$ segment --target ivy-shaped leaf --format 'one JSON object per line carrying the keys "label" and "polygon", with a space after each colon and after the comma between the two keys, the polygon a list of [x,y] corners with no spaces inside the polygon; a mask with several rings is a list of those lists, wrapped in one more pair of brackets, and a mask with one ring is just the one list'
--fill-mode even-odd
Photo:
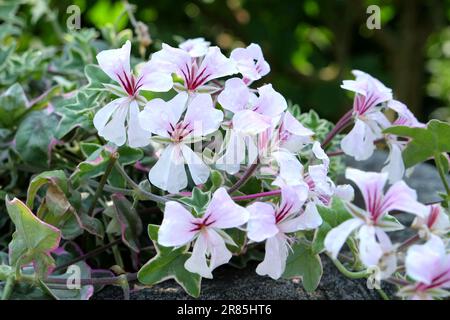
{"label": "ivy-shaped leaf", "polygon": [[196,187],[195,187],[192,192],[191,197],[183,197],[179,199],[179,201],[187,205],[193,209],[194,209],[196,214],[201,216],[206,209],[211,197],[211,192],[204,192],[198,188]]}
{"label": "ivy-shaped leaf", "polygon": [[283,275],[284,278],[290,278],[301,277],[303,286],[307,292],[312,292],[318,287],[323,271],[321,260],[319,255],[314,253],[313,252],[310,246],[302,243],[297,243],[292,246],[292,251],[288,257],[285,271]]}
{"label": "ivy-shaped leaf", "polygon": [[[134,164],[143,157],[143,151],[139,149],[135,149],[127,146],[122,146],[118,148],[107,145],[104,146],[93,143],[81,143],[81,152],[87,157],[85,161],[81,162],[77,167],[70,179],[75,188],[84,180],[96,177],[103,175],[108,165],[112,153],[117,152],[119,156],[118,162],[122,165]],[[122,177],[114,167],[107,180],[114,186],[123,187],[125,183]]]}
{"label": "ivy-shaped leaf", "polygon": [[316,206],[324,222],[326,222],[329,226],[333,228],[352,217],[347,208],[340,198],[334,197],[330,207]]}
{"label": "ivy-shaped leaf", "polygon": [[444,152],[450,152],[450,124],[448,123],[433,119],[428,123],[426,128],[416,128],[404,126],[395,126],[385,129],[384,133],[397,135],[398,136],[410,138],[411,140],[407,145],[402,154],[405,166],[408,168],[425,161]]}
{"label": "ivy-shaped leaf", "polygon": [[11,128],[19,123],[20,119],[24,116],[27,111],[28,100],[23,89],[20,85],[16,83],[10,87],[4,92],[0,96],[0,128]]}
{"label": "ivy-shaped leaf", "polygon": [[55,123],[58,120],[56,114],[48,114],[44,111],[34,111],[29,114],[21,123],[16,133],[15,140],[16,138],[16,149],[21,158],[27,163],[41,168],[45,168],[49,166],[49,159],[51,142],[54,137],[55,129]]}
{"label": "ivy-shaped leaf", "polygon": [[138,239],[141,234],[143,230],[142,222],[138,214],[126,197],[121,194],[114,194],[112,198],[115,210],[114,211],[116,215],[115,217],[120,227],[123,242],[131,249],[139,254],[140,248],[139,241]]}
{"label": "ivy-shaped leaf", "polygon": [[13,234],[13,238],[9,245],[9,251],[10,265],[14,266],[17,268],[32,262],[34,263],[36,273],[40,276],[45,275],[54,265],[54,260],[50,253],[58,247],[60,241],[61,235],[60,231],[56,228],[38,219],[25,204],[15,197],[11,202],[7,197],[5,200],[8,213],[16,229]]}
{"label": "ivy-shaped leaf", "polygon": [[186,292],[193,297],[197,297],[200,295],[201,283],[201,276],[190,272],[185,269],[184,264],[191,254],[186,251],[190,248],[188,245],[177,248],[168,248],[159,245],[157,241],[159,226],[153,225],[148,225],[148,232],[157,252],[156,256],[149,261],[142,267],[138,273],[138,280],[145,285],[151,285],[170,279],[174,279],[177,283],[181,285]]}

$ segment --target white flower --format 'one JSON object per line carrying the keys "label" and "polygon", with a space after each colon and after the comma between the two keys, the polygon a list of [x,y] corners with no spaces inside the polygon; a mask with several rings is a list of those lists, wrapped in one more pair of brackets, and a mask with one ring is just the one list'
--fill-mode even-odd
{"label": "white flower", "polygon": [[99,135],[119,146],[123,145],[128,139],[128,144],[132,147],[141,147],[149,144],[150,133],[141,128],[138,119],[139,108],[138,99],[140,90],[159,91],[161,92],[170,90],[172,86],[172,78],[168,75],[156,71],[151,62],[145,64],[142,68],[140,73],[136,78],[132,73],[130,67],[130,57],[131,43],[128,41],[119,49],[104,50],[97,55],[97,60],[101,69],[112,79],[121,85],[116,90],[124,97],[113,100],[97,112],[94,118],[94,126],[98,131]]}
{"label": "white flower", "polygon": [[391,244],[389,239],[385,232],[400,230],[404,227],[397,220],[388,214],[391,210],[398,210],[415,214],[423,217],[427,209],[423,204],[417,202],[417,194],[402,181],[400,181],[391,186],[388,191],[384,194],[383,189],[387,181],[387,173],[364,172],[353,168],[348,168],[346,172],[346,178],[352,180],[358,187],[363,195],[366,209],[363,210],[349,203],[346,204],[353,218],[344,222],[330,231],[327,235],[324,242],[326,250],[330,253],[333,258],[337,258],[338,253],[345,242],[352,232],[357,231],[357,237],[359,240],[359,247],[360,259],[367,267],[376,266],[385,252],[389,250]]}
{"label": "white flower", "polygon": [[205,40],[204,38],[200,37],[199,38],[189,39],[179,44],[179,48],[189,53],[192,58],[196,58],[204,56],[208,51],[209,46],[210,48],[210,42],[206,41]]}
{"label": "white flower", "polygon": [[[164,218],[158,233],[158,243],[167,247],[176,247],[185,245],[194,241],[193,251],[191,256],[185,263],[185,268],[189,271],[200,275],[206,278],[212,278],[212,271],[217,267],[228,262],[232,256],[231,252],[226,248],[226,243],[234,244],[231,238],[224,233],[222,229],[234,228],[243,225],[248,221],[249,215],[248,211],[242,207],[234,203],[224,188],[219,188],[213,195],[212,199],[205,212],[201,217],[195,217],[184,207],[180,204],[172,201],[167,203],[164,212]],[[210,258],[208,264],[207,257]]]}
{"label": "white flower", "polygon": [[[193,180],[195,184],[201,184],[206,182],[209,176],[210,169],[203,161],[187,144],[201,140],[205,136],[214,132],[218,129],[223,118],[223,113],[214,108],[210,94],[198,94],[190,98],[187,93],[182,92],[166,103],[161,99],[154,99],[149,101],[139,116],[141,127],[158,136],[154,138],[168,144],[158,161],[149,172],[149,179],[152,184],[171,193],[177,193],[187,186],[187,177],[184,164],[187,164]],[[185,110],[185,117],[181,119]]]}
{"label": "white flower", "polygon": [[315,206],[311,203],[307,204],[305,208],[302,208],[307,195],[304,189],[303,197],[299,197],[299,191],[287,186],[282,189],[282,194],[281,203],[276,207],[269,203],[256,202],[248,206],[247,209],[250,213],[250,217],[247,228],[249,239],[258,242],[266,240],[266,251],[264,260],[257,267],[256,272],[260,275],[267,275],[274,279],[280,278],[285,269],[289,246],[289,238],[287,234],[296,232],[300,230],[305,230],[314,229],[321,225],[322,220]]}

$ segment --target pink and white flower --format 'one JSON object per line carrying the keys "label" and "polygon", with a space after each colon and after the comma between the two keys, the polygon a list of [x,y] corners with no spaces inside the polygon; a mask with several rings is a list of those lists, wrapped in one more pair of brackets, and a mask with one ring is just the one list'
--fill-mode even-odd
{"label": "pink and white flower", "polygon": [[237,48],[232,51],[230,57],[233,60],[237,63],[237,67],[239,71],[243,77],[243,81],[248,85],[252,82],[258,80],[262,77],[266,75],[270,72],[270,67],[268,63],[264,59],[262,51],[259,45],[252,43],[248,47],[244,48]]}
{"label": "pink and white flower", "polygon": [[207,54],[208,50],[210,46],[210,42],[206,41],[204,38],[200,37],[199,38],[189,39],[179,44],[179,48],[187,52],[193,58],[197,58],[202,57]]}
{"label": "pink and white flower", "polygon": [[192,58],[191,54],[182,49],[172,47],[164,43],[161,50],[152,55],[152,61],[155,65],[157,70],[168,75],[175,74],[183,80],[183,85],[175,84],[174,88],[179,91],[202,92],[214,92],[218,90],[218,87],[206,84],[212,80],[238,73],[235,62],[224,56],[217,46],[209,47],[207,52],[202,59],[198,59]]}
{"label": "pink and white flower", "polygon": [[407,297],[414,300],[430,300],[434,298],[442,298],[450,295],[446,289],[450,289],[450,255],[446,251],[445,243],[439,237],[432,235],[430,239],[423,245],[414,245],[410,247],[407,253],[405,262],[406,274],[417,283],[409,285],[401,289],[398,294],[403,297]]}
{"label": "pink and white flower", "polygon": [[243,225],[249,220],[249,214],[247,210],[240,206],[234,203],[224,188],[219,188],[214,194],[205,212],[202,216],[198,217],[193,216],[188,210],[179,203],[171,201],[166,203],[164,214],[164,218],[159,230],[158,237],[158,243],[167,247],[176,247],[185,245],[194,242],[192,254],[190,258],[185,262],[185,268],[192,273],[196,273],[206,278],[212,278],[212,271],[217,267],[228,262],[232,256],[231,252],[227,249],[226,244],[234,244],[233,240],[222,229],[236,228]]}
{"label": "pink and white flower", "polygon": [[447,235],[450,231],[450,222],[449,217],[444,208],[442,208],[440,204],[436,204],[428,206],[428,210],[423,217],[416,217],[412,225],[414,228],[419,229],[419,234],[425,238],[429,238],[433,234],[439,236],[443,236]]}
{"label": "pink and white flower", "polygon": [[270,84],[258,88],[258,97],[251,91],[240,78],[233,78],[226,81],[224,90],[218,95],[218,101],[223,108],[233,113],[233,116],[229,127],[225,153],[217,162],[217,166],[231,174],[234,174],[239,171],[240,165],[244,160],[246,155],[245,151],[248,150],[248,164],[254,163],[258,155],[258,151],[257,144],[253,138],[274,126],[279,120],[282,113],[287,107],[287,103],[283,96],[274,90]]}
{"label": "pink and white flower", "polygon": [[355,123],[353,129],[341,140],[341,147],[344,152],[359,161],[367,159],[371,156],[375,148],[374,144],[375,140],[382,138],[382,130],[390,125],[389,121],[381,111],[380,105],[391,100],[392,100],[392,90],[386,87],[378,80],[368,74],[354,69],[353,73],[357,78],[354,80],[344,80],[341,88],[352,91],[356,93],[353,105],[353,116]]}
{"label": "pink and white flower", "polygon": [[376,266],[387,249],[392,246],[386,232],[400,230],[404,227],[394,218],[389,215],[389,211],[398,210],[414,214],[423,217],[428,208],[417,201],[417,195],[415,191],[407,186],[403,181],[399,181],[391,186],[386,193],[382,192],[387,181],[387,173],[364,172],[353,168],[346,169],[346,178],[351,180],[357,185],[361,192],[364,199],[366,209],[364,210],[357,207],[350,203],[345,203],[353,217],[331,230],[327,235],[325,239],[325,248],[335,260],[346,239],[356,230],[359,241],[359,245],[360,259],[367,267]]}
{"label": "pink and white flower", "polygon": [[247,226],[248,234],[248,238],[256,242],[266,241],[265,246],[266,251],[264,260],[257,267],[256,272],[260,275],[267,275],[274,279],[280,278],[284,271],[290,247],[289,242],[294,240],[287,235],[302,230],[308,230],[318,228],[322,223],[322,219],[315,206],[311,202],[304,207],[303,206],[307,196],[306,192],[303,193],[303,197],[299,199],[299,192],[289,187],[283,187],[281,202],[277,207],[270,203],[255,202],[246,208],[250,213],[250,217]]}
{"label": "pink and white flower", "polygon": [[[405,168],[402,156],[402,152],[405,148],[408,142],[409,141],[402,138],[400,140],[396,135],[386,134],[385,139],[390,151],[383,170],[384,172],[388,172],[390,182],[392,183],[401,180],[405,174]],[[417,120],[407,106],[400,102],[395,100],[388,101],[387,107],[395,111],[398,115],[396,119],[391,126],[425,127],[425,125]]]}
{"label": "pink and white flower", "polygon": [[117,82],[120,86],[114,86],[108,85],[107,88],[110,88],[121,97],[112,101],[102,108],[95,114],[93,122],[95,127],[98,131],[99,135],[119,146],[123,145],[128,139],[128,144],[132,147],[141,147],[147,145],[150,137],[149,133],[141,128],[138,119],[140,97],[139,92],[143,90],[162,92],[170,90],[173,84],[171,77],[156,70],[151,62],[144,64],[138,76],[134,76],[130,67],[130,58],[131,44],[128,40],[122,47],[118,49],[104,50],[97,55],[97,60],[101,69],[112,79]]}
{"label": "pink and white flower", "polygon": [[[150,182],[161,189],[176,193],[187,186],[187,177],[184,164],[187,164],[195,185],[205,183],[209,177],[210,169],[203,161],[187,144],[202,140],[204,136],[213,133],[218,129],[223,118],[223,113],[214,108],[211,96],[207,94],[198,94],[190,98],[187,93],[182,92],[166,103],[161,99],[154,99],[147,103],[144,109],[139,115],[140,124],[146,130],[156,135],[154,139],[167,144],[158,161],[150,170],[149,177]],[[182,120],[182,114],[186,111]]]}

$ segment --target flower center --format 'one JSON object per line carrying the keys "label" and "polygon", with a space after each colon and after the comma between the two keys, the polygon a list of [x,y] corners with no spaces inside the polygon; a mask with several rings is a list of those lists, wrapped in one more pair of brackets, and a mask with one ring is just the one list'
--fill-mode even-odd
{"label": "flower center", "polygon": [[203,220],[192,222],[193,226],[194,226],[192,230],[191,228],[191,231],[199,231],[209,226],[215,222],[216,221],[211,219],[211,214],[208,214]]}
{"label": "flower center", "polygon": [[180,122],[175,125],[175,126],[170,123],[169,124],[170,127],[168,131],[167,131],[171,138],[174,142],[179,142],[181,141],[193,131],[193,129],[190,122]]}
{"label": "flower center", "polygon": [[128,74],[123,70],[122,69],[122,74],[118,73],[116,74],[122,87],[127,93],[130,97],[135,97],[138,91],[142,86],[142,77],[139,77],[137,81],[135,79],[133,75],[132,74]]}
{"label": "flower center", "polygon": [[210,75],[209,71],[208,73],[206,67],[203,67],[201,70],[197,69],[196,65],[194,62],[190,67],[186,64],[184,69],[181,69],[185,82],[185,85],[188,90],[192,91],[196,89],[200,86],[204,84]]}

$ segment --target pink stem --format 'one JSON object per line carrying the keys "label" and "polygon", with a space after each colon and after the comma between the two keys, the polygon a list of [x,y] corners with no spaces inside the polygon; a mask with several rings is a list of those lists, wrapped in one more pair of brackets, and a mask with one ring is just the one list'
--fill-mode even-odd
{"label": "pink stem", "polygon": [[353,109],[351,109],[341,117],[341,119],[337,122],[335,126],[328,134],[325,138],[321,145],[324,150],[330,142],[331,142],[333,138],[350,124],[352,119]]}
{"label": "pink stem", "polygon": [[253,194],[241,196],[236,196],[231,198],[235,201],[243,201],[258,198],[263,197],[276,196],[281,194],[281,189],[276,189],[278,190],[272,190],[270,191]]}

